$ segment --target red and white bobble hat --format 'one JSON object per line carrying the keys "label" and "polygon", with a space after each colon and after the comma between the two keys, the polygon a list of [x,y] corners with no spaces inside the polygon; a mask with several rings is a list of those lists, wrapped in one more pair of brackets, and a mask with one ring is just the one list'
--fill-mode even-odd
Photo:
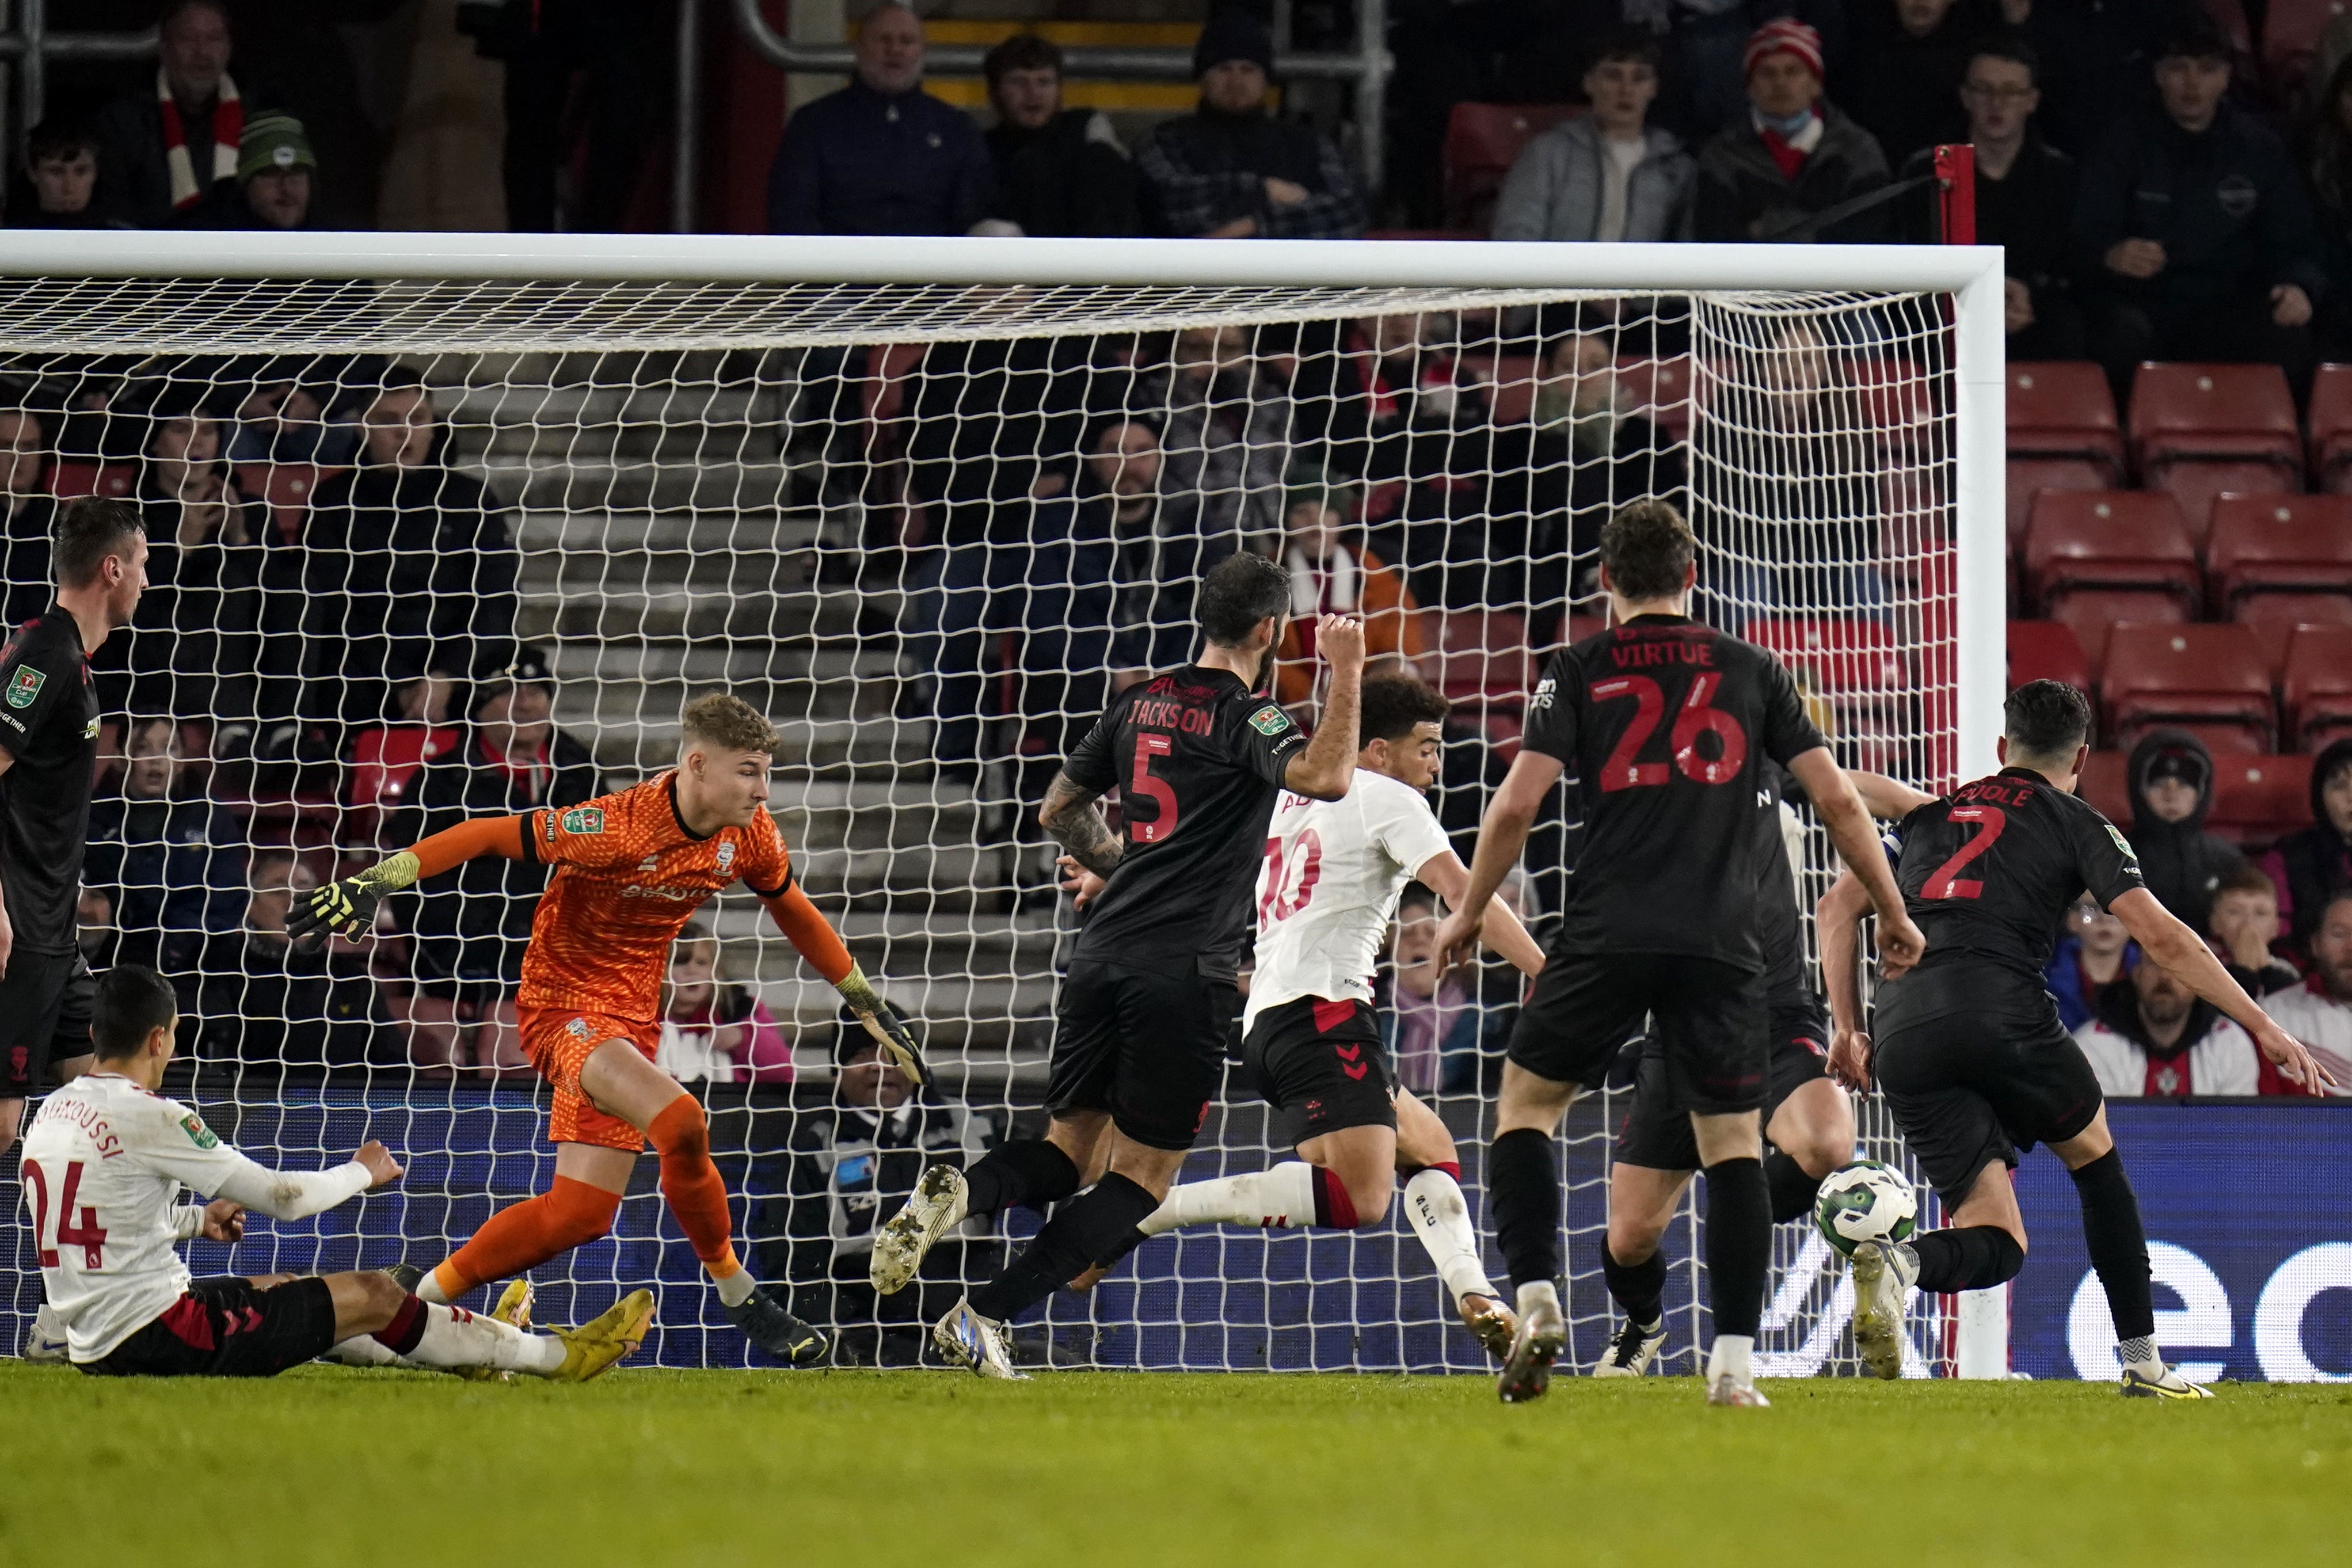
{"label": "red and white bobble hat", "polygon": [[1810,25],[1785,17],[1765,23],[1751,35],[1744,51],[1743,76],[1751,75],[1762,60],[1775,54],[1789,54],[1801,60],[1818,79],[1824,74],[1822,43],[1819,32]]}

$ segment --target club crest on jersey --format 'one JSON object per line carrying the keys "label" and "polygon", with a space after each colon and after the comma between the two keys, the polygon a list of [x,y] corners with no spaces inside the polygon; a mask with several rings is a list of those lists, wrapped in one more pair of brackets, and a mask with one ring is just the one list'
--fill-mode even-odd
{"label": "club crest on jersey", "polygon": [[736,853],[736,845],[731,841],[721,842],[718,848],[716,863],[718,871],[723,874],[730,870]]}
{"label": "club crest on jersey", "polygon": [[218,1140],[198,1115],[192,1111],[183,1117],[179,1124],[195,1146],[200,1149],[208,1150],[217,1147]]}
{"label": "club crest on jersey", "polygon": [[2111,823],[2106,823],[2105,827],[2111,838],[2126,861],[2136,868],[2137,865],[2137,858],[2135,850],[2125,836]]}
{"label": "club crest on jersey", "polygon": [[567,1032],[583,1040],[588,1039],[592,1032],[590,1026],[584,1018],[574,1018],[567,1023],[565,1026]]}
{"label": "club crest on jersey", "polygon": [[1293,727],[1291,719],[1277,705],[1268,704],[1252,714],[1248,721],[1252,727],[1263,734],[1270,737],[1279,735]]}
{"label": "club crest on jersey", "polygon": [[6,688],[5,698],[8,706],[19,710],[26,709],[35,701],[46,680],[45,672],[27,667],[19,667]]}
{"label": "club crest on jersey", "polygon": [[639,873],[650,873],[658,869],[659,858],[658,854],[649,854],[639,862],[636,868]]}
{"label": "club crest on jersey", "polygon": [[604,824],[604,814],[601,808],[582,806],[569,809],[563,812],[561,819],[562,828],[567,834],[584,836],[602,835]]}

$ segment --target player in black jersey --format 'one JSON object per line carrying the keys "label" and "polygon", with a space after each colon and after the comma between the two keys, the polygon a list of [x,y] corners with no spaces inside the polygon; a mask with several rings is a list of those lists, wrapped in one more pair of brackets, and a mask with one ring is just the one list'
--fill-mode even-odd
{"label": "player in black jersey", "polygon": [[77,912],[97,749],[98,707],[88,659],[113,631],[129,624],[144,586],[147,547],[140,512],[120,500],[85,497],[61,511],[52,552],[57,597],[45,615],[16,629],[0,654],[0,1152],[15,1141],[26,1100],[52,1073],[61,1084],[89,1066],[91,979],[79,953]]}
{"label": "player in black jersey", "polygon": [[2193,1399],[2207,1394],[2166,1366],[2155,1348],[2150,1267],[2138,1205],[2106,1124],[2097,1078],[2059,1017],[2042,981],[2061,915],[2084,890],[2124,922],[2142,952],[2244,1027],[2286,1077],[2317,1094],[2330,1080],[2307,1052],[2237,985],[2200,937],[2163,909],[2145,886],[2131,846],[2096,810],[2071,793],[2088,748],[2090,706],[2071,686],[2038,679],[2009,694],[2000,772],[1910,813],[1889,840],[1905,900],[1929,945],[1916,968],[1880,987],[1873,1038],[1863,1031],[1856,952],[1864,897],[1843,877],[1819,905],[1819,929],[1834,1024],[1831,1069],[1859,1089],[1875,1078],[1905,1139],[1942,1200],[1949,1225],[1904,1244],[1864,1242],[1853,1253],[1856,1342],[1867,1366],[1882,1378],[1900,1375],[1904,1300],[1912,1287],[1941,1294],[2002,1285],[2021,1268],[2027,1237],[2008,1173],[2021,1150],[2044,1142],[2068,1167],[2083,1204],[2085,1241],[2116,1322],[2125,1394]]}
{"label": "player in black jersey", "polygon": [[1789,673],[1762,650],[1688,619],[1696,548],[1687,524],[1669,504],[1651,500],[1623,508],[1602,531],[1601,570],[1614,628],[1557,653],[1531,697],[1521,751],[1485,816],[1464,906],[1446,917],[1437,938],[1442,963],[1466,951],[1545,798],[1571,764],[1579,779],[1585,834],[1561,927],[1513,1034],[1489,1158],[1490,1208],[1517,1289],[1521,1327],[1499,1384],[1507,1403],[1539,1397],[1567,1334],[1558,1294],[1561,1194],[1553,1142],[1561,1117],[1577,1092],[1601,1083],[1619,1047],[1650,1016],[1664,1050],[1664,1087],[1676,1111],[1689,1114],[1708,1190],[1707,1251],[1715,1330],[1706,1381],[1710,1403],[1760,1405],[1748,1365],[1769,1268],[1771,1209],[1761,1162],[1760,1110],[1768,1092],[1767,1004],[1756,912],[1762,818],[1776,807],[1759,773],[1767,757],[1795,774],[1849,866],[1857,864],[1878,895],[1893,967],[1916,958],[1917,944],[1863,805],[1805,713]]}
{"label": "player in black jersey", "polygon": [[[1269,659],[1281,640],[1291,600],[1287,575],[1263,556],[1243,552],[1213,566],[1201,587],[1196,615],[1206,646],[1197,663],[1146,679],[1119,696],[1054,779],[1039,817],[1078,867],[1104,878],[1058,992],[1045,1138],[1004,1143],[965,1171],[935,1165],[877,1238],[870,1267],[876,1289],[893,1292],[912,1279],[925,1249],[968,1214],[1055,1203],[1092,1182],[1091,1192],[1056,1211],[1025,1249],[943,1319],[933,1332],[941,1352],[988,1377],[1016,1377],[1003,1346],[1003,1322],[1100,1264],[1114,1262],[1166,1194],[1217,1090],[1238,1000],[1237,968],[1271,811],[1282,788],[1321,801],[1343,798],[1355,773],[1363,636],[1360,622],[1327,615],[1317,628],[1317,646],[1333,672],[1322,723],[1310,741],[1262,690]],[[1121,795],[1122,832],[1113,836],[1095,803],[1115,786]]]}

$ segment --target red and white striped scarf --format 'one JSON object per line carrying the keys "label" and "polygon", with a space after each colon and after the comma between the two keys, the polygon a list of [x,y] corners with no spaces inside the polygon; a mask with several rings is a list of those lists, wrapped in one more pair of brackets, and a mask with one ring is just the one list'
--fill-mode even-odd
{"label": "red and white striped scarf", "polygon": [[212,168],[210,179],[200,184],[195,174],[182,117],[165,73],[159,68],[157,82],[159,107],[165,144],[173,208],[181,212],[198,205],[215,182],[235,179],[244,120],[239,93],[232,79],[225,74],[220,79],[216,101],[212,116]]}

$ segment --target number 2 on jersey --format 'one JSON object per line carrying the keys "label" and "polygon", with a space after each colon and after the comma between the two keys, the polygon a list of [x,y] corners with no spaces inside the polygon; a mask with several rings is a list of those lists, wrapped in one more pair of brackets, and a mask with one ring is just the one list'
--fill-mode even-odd
{"label": "number 2 on jersey", "polygon": [[1311,826],[1300,834],[1297,856],[1286,856],[1283,839],[1271,837],[1265,841],[1265,885],[1259,910],[1261,926],[1280,922],[1306,908],[1320,878],[1320,837]]}
{"label": "number 2 on jersey", "polygon": [[[1690,780],[1705,784],[1728,784],[1738,777],[1745,761],[1748,742],[1744,729],[1733,714],[1710,705],[1722,676],[1712,671],[1695,678],[1670,734],[1675,766]],[[1592,684],[1589,693],[1595,703],[1630,698],[1637,703],[1634,715],[1601,769],[1600,787],[1606,794],[1629,788],[1662,786],[1669,782],[1669,770],[1664,763],[1643,763],[1635,760],[1664,716],[1664,697],[1657,681],[1646,676],[1627,676]],[[1714,760],[1700,755],[1696,742],[1702,732],[1713,732],[1722,749]]]}
{"label": "number 2 on jersey", "polygon": [[74,1205],[83,1175],[84,1163],[78,1160],[68,1164],[58,1199],[58,1225],[48,1245],[43,1245],[43,1234],[47,1228],[49,1194],[47,1175],[37,1163],[27,1159],[21,1165],[25,1184],[31,1189],[34,1199],[34,1237],[40,1268],[58,1267],[60,1247],[79,1247],[84,1253],[84,1267],[94,1270],[102,1268],[102,1248],[108,1234],[98,1226],[95,1207],[83,1205],[79,1226],[73,1224]]}
{"label": "number 2 on jersey", "polygon": [[1957,873],[1988,851],[2006,828],[2006,814],[1999,807],[1981,805],[1956,807],[1948,813],[1948,821],[1975,824],[1975,832],[1958,852],[1936,869],[1922,887],[1921,897],[1930,900],[1980,898],[1984,886],[1980,879],[1958,879]]}

